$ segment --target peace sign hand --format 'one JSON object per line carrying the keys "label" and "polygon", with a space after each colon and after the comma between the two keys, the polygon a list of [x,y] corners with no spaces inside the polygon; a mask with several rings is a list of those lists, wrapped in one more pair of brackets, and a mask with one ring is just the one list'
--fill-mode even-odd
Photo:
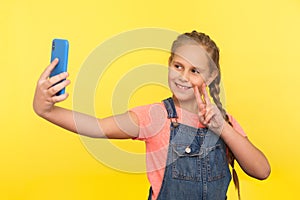
{"label": "peace sign hand", "polygon": [[[221,113],[221,112],[216,105],[212,103],[206,90],[206,86],[204,83],[201,87],[201,95],[200,95],[198,86],[194,86],[194,92],[198,106],[199,111],[198,116],[199,114],[199,120],[203,125],[207,127],[216,134],[220,136],[222,132],[225,121]],[[203,100],[202,97],[201,97],[203,94]]]}

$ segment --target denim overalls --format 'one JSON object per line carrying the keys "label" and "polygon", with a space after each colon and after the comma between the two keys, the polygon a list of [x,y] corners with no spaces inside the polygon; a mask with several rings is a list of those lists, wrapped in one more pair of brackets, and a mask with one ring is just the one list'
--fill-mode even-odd
{"label": "denim overalls", "polygon": [[[177,115],[174,103],[172,98],[169,98],[163,101],[168,113],[168,117],[171,121],[170,130],[170,138],[167,161],[162,185],[157,200],[225,200],[228,187],[231,177],[227,161],[226,152],[226,147],[222,139],[207,128],[196,128],[177,123]],[[150,192],[148,200],[151,200],[152,190],[150,187]]]}

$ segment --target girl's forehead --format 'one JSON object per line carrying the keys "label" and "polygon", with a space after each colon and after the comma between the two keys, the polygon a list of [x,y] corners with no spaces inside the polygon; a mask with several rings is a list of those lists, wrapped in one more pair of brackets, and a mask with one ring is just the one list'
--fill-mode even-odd
{"label": "girl's forehead", "polygon": [[187,44],[176,48],[175,52],[173,52],[175,55],[180,57],[193,66],[200,69],[202,78],[204,79],[206,84],[208,85],[215,79],[219,72],[219,71],[213,60],[210,57],[207,52],[201,45]]}
{"label": "girl's forehead", "polygon": [[209,58],[206,56],[208,56],[204,48],[203,48],[199,45],[185,45],[179,47],[175,50],[174,54],[182,58],[195,67],[208,66],[209,62]]}

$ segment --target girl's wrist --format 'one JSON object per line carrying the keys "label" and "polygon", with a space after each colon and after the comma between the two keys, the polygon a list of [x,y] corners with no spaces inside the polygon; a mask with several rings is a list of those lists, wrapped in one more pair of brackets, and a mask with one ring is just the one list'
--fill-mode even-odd
{"label": "girl's wrist", "polygon": [[53,115],[54,111],[55,113],[56,107],[57,106],[55,106],[51,107],[51,108],[40,113],[39,116],[47,120],[51,119]]}
{"label": "girl's wrist", "polygon": [[221,131],[220,136],[223,140],[225,136],[226,139],[226,137],[228,132],[231,132],[233,128],[232,127],[231,125],[224,120],[223,126]]}

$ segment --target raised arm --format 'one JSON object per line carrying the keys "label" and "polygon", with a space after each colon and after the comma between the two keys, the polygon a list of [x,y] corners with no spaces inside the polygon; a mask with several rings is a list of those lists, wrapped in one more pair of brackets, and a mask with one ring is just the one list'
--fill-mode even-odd
{"label": "raised arm", "polygon": [[221,113],[216,105],[212,104],[204,85],[201,89],[204,98],[204,102],[201,98],[197,88],[195,90],[195,94],[198,104],[199,110],[199,119],[201,123],[205,125],[213,131],[223,139],[226,144],[230,149],[241,167],[248,175],[261,180],[265,179],[269,176],[270,172],[270,166],[268,161],[264,154],[250,142],[248,138],[241,135],[228,124],[223,118]]}
{"label": "raised arm", "polygon": [[234,155],[237,161],[241,167],[248,175],[258,179],[262,180],[266,179],[269,175],[271,170],[267,159],[263,153],[256,147],[250,142],[248,138],[243,136],[236,131],[227,123],[225,123],[223,129],[221,136]]}
{"label": "raised arm", "polygon": [[[123,114],[101,119],[88,115],[60,107],[56,106],[56,103],[66,100],[69,95],[66,93],[58,96],[54,95],[63,88],[70,84],[70,80],[66,79],[68,75],[66,72],[49,78],[50,73],[55,67],[59,61],[56,58],[45,70],[40,77],[37,84],[33,102],[33,108],[36,114],[54,124],[73,132],[90,137],[101,138],[105,138],[124,139],[137,137],[139,129],[137,125],[138,124],[138,120],[135,114],[131,112],[127,112]],[[60,81],[65,79],[67,80],[60,82]]]}

